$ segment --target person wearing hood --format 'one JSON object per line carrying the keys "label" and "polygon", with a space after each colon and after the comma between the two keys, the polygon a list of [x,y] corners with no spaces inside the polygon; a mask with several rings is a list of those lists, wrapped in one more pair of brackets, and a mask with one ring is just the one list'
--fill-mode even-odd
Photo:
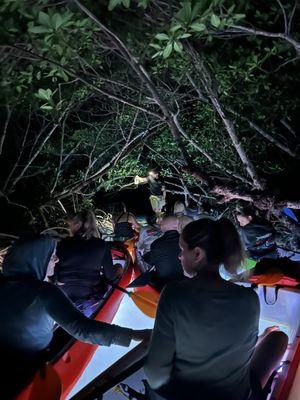
{"label": "person wearing hood", "polygon": [[37,367],[43,360],[44,351],[51,341],[53,334],[53,327],[55,322],[77,339],[85,342],[107,346],[114,344],[129,347],[131,340],[143,340],[149,336],[149,330],[141,330],[137,331],[89,319],[79,312],[59,287],[45,280],[54,273],[54,268],[58,260],[56,253],[56,243],[52,238],[41,235],[40,236],[17,240],[8,251],[3,261],[2,270],[0,277],[0,348],[1,360],[5,369],[0,376],[0,398],[11,399],[29,382]]}

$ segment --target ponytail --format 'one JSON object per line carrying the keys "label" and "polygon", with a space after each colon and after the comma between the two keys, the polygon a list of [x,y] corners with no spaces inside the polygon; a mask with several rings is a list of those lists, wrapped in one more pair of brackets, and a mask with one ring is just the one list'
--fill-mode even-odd
{"label": "ponytail", "polygon": [[183,229],[182,234],[183,239],[191,249],[198,247],[204,250],[206,255],[207,266],[216,267],[216,268],[223,264],[226,270],[231,273],[234,273],[244,258],[244,253],[239,234],[231,221],[227,219],[223,218],[219,220],[214,220],[205,218],[190,223]]}
{"label": "ponytail", "polygon": [[219,229],[221,241],[223,247],[222,252],[222,263],[227,271],[231,273],[236,273],[237,269],[241,264],[245,257],[244,249],[242,245],[240,236],[237,230],[234,225],[230,220],[225,218],[221,218],[220,220],[216,221]]}

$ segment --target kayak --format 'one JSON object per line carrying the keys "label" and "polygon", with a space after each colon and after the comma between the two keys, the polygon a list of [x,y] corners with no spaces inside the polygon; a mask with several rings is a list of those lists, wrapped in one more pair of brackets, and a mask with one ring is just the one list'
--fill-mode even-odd
{"label": "kayak", "polygon": [[[269,399],[284,400],[300,400],[300,339],[299,335],[300,331],[300,288],[290,288],[284,287],[279,289],[277,299],[275,303],[271,305],[266,303],[264,299],[265,296],[263,287],[259,287],[258,291],[261,307],[260,328],[263,329],[268,326],[276,325],[289,336],[289,344],[286,352],[282,360],[282,364],[276,373],[272,386]],[[276,297],[275,293],[276,288],[268,286],[267,291],[268,300]]]}
{"label": "kayak", "polygon": [[[98,346],[81,342],[75,339],[66,332],[62,328],[58,327],[54,333],[53,339],[49,346],[49,348],[46,366],[44,366],[38,371],[30,384],[17,396],[16,400],[32,400],[41,398],[41,393],[53,390],[53,395],[49,399],[65,399],[81,376],[96,350]],[[99,321],[111,323],[117,312],[124,295],[123,292],[113,287],[111,287],[100,301],[98,306],[92,318]],[[133,271],[133,261],[130,254],[127,250],[127,246],[119,242],[112,245],[112,252],[113,264],[122,264],[123,273],[118,283],[119,287],[124,288],[131,282]]]}

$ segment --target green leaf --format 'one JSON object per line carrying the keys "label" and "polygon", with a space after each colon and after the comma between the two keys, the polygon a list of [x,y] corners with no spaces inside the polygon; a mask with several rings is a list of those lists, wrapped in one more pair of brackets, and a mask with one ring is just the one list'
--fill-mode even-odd
{"label": "green leaf", "polygon": [[163,53],[164,52],[160,51],[156,53],[151,57],[154,58],[155,58],[162,55]]}
{"label": "green leaf", "polygon": [[179,36],[178,35],[178,39],[185,39],[191,37],[191,34],[189,33],[185,33],[183,34]]}
{"label": "green leaf", "polygon": [[169,40],[169,36],[163,33],[159,34],[158,34],[154,37],[157,39],[161,41]]}
{"label": "green leaf", "polygon": [[183,47],[181,43],[176,41],[174,43],[174,50],[179,53],[182,53]]}
{"label": "green leaf", "polygon": [[197,18],[200,8],[201,9],[203,1],[198,1],[194,6],[191,13],[191,20],[193,20]]}
{"label": "green leaf", "polygon": [[38,17],[38,22],[42,25],[46,26],[50,26],[50,19],[49,15],[42,11],[40,11]]}
{"label": "green leaf", "polygon": [[29,28],[28,27],[28,31],[32,33],[45,33],[50,31],[52,30],[44,26],[34,26]]}
{"label": "green leaf", "polygon": [[220,25],[221,21],[219,17],[220,16],[215,15],[217,14],[213,14],[211,15],[211,19],[210,21],[213,27],[214,26],[216,28],[218,28]]}
{"label": "green leaf", "polygon": [[130,6],[130,0],[122,0],[122,5],[123,3],[124,7],[129,8]]}
{"label": "green leaf", "polygon": [[163,58],[166,59],[169,57],[172,52],[173,48],[172,42],[171,44],[170,42],[166,47],[163,52]]}
{"label": "green leaf", "polygon": [[177,25],[173,25],[170,29],[170,32],[173,33],[180,29],[181,27],[182,29],[182,25],[180,24],[175,24]]}
{"label": "green leaf", "polygon": [[190,28],[195,31],[197,32],[201,32],[205,30],[206,26],[202,23],[194,23],[190,25]]}
{"label": "green leaf", "polygon": [[52,90],[50,89],[39,89],[37,95],[35,96],[41,99],[50,100],[51,100],[52,94]]}
{"label": "green leaf", "polygon": [[233,16],[236,21],[238,21],[243,19],[247,16],[244,14],[236,14]]}
{"label": "green leaf", "polygon": [[63,20],[60,14],[56,13],[51,17],[51,23],[52,27],[56,30],[61,26],[62,26],[63,22]]}
{"label": "green leaf", "polygon": [[189,23],[189,22],[191,18],[192,11],[191,7],[191,3],[189,0],[188,2],[184,2],[182,8],[179,13],[180,17],[180,19],[184,21],[185,23]]}
{"label": "green leaf", "polygon": [[40,106],[40,109],[47,110],[52,110],[53,108],[53,106],[46,104],[42,104],[44,105]]}
{"label": "green leaf", "polygon": [[146,9],[148,5],[148,0],[139,0],[138,7],[140,7]]}
{"label": "green leaf", "polygon": [[157,44],[151,43],[150,46],[157,50],[160,50],[161,48],[161,46]]}
{"label": "green leaf", "polygon": [[108,10],[111,11],[117,6],[121,4],[122,2],[122,0],[110,0],[108,6]]}

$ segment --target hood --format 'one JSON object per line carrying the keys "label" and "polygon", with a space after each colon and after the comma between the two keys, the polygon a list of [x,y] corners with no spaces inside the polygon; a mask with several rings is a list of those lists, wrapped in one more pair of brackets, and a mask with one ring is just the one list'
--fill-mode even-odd
{"label": "hood", "polygon": [[2,270],[4,276],[15,279],[33,279],[43,281],[45,278],[48,265],[51,257],[56,246],[55,240],[47,236],[40,235],[35,237],[20,239],[15,242],[8,251],[3,261]]}

